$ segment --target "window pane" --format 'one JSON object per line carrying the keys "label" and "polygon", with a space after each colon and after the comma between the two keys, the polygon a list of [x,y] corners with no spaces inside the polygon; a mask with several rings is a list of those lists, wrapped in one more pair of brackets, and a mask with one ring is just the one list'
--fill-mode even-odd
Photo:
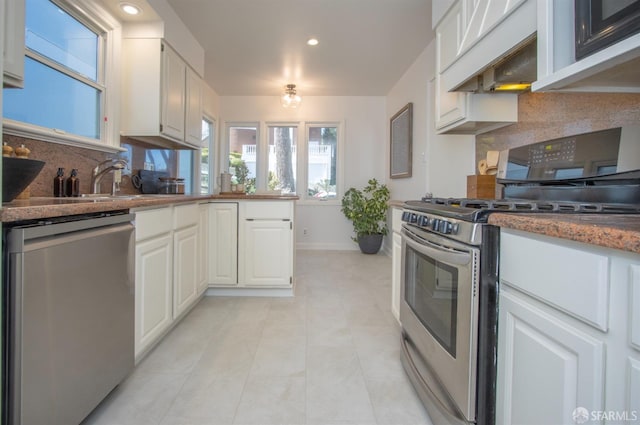
{"label": "window pane", "polygon": [[26,56],[25,61],[25,82],[23,90],[7,89],[3,90],[3,112],[5,117],[14,120],[49,128],[60,129],[70,133],[96,139],[100,139],[100,91],[38,62]]}
{"label": "window pane", "polygon": [[234,176],[233,183],[244,183],[246,193],[255,192],[255,188],[257,149],[257,127],[233,126],[229,128],[229,150],[230,154],[229,163],[229,172]]}
{"label": "window pane", "polygon": [[25,41],[26,47],[45,56],[77,73],[97,82],[98,58],[98,36],[92,31],[54,4],[47,0],[26,0],[26,26]]}
{"label": "window pane", "polygon": [[268,188],[272,190],[282,190],[283,193],[292,193],[296,192],[296,155],[297,133],[297,127],[284,127],[274,126],[269,128],[269,151]]}
{"label": "window pane", "polygon": [[213,124],[206,120],[202,120],[202,140],[200,154],[200,193],[205,194],[211,193],[211,189],[212,185],[211,178],[213,171],[214,158],[209,154],[213,152],[212,137],[211,137],[214,133],[213,128]]}
{"label": "window pane", "polygon": [[308,195],[322,199],[332,199],[336,198],[336,166],[337,144],[337,127],[310,127],[308,137]]}

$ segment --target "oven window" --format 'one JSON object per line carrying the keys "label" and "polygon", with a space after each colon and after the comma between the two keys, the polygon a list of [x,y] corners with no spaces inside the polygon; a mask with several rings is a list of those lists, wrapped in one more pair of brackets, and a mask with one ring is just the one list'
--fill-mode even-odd
{"label": "oven window", "polygon": [[458,269],[449,265],[439,262],[414,250],[407,245],[406,257],[405,282],[405,300],[419,320],[431,334],[452,357],[456,358],[457,299],[458,289]]}

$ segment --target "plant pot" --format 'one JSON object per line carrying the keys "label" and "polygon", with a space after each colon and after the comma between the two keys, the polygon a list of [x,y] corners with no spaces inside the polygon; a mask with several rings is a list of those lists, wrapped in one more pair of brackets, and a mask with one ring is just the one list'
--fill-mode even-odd
{"label": "plant pot", "polygon": [[383,234],[371,234],[369,235],[364,235],[358,236],[358,242],[361,252],[365,254],[376,254],[380,249],[382,242],[383,238]]}

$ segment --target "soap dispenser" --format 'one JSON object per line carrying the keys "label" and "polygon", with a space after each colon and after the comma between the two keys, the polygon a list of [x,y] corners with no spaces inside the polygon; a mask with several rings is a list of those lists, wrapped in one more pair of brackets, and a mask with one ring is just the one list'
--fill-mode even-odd
{"label": "soap dispenser", "polygon": [[65,196],[64,183],[64,168],[58,168],[57,174],[55,178],[54,179],[53,188],[53,192],[55,197],[61,197]]}
{"label": "soap dispenser", "polygon": [[76,197],[80,196],[79,183],[79,178],[77,177],[78,171],[77,169],[72,169],[70,176],[66,181],[66,193],[65,191],[67,197]]}

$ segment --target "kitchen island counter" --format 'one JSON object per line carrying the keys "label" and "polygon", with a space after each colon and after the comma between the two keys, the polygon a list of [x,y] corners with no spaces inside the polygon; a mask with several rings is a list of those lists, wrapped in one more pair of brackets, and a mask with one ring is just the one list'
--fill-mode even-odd
{"label": "kitchen island counter", "polygon": [[149,207],[187,202],[226,200],[295,200],[300,199],[295,195],[245,195],[241,194],[195,195],[129,195],[123,194],[122,196],[110,197],[85,197],[71,198],[35,197],[23,200],[17,200],[7,203],[3,203],[0,212],[1,222],[12,222],[28,220],[34,220],[65,216]]}
{"label": "kitchen island counter", "polygon": [[604,214],[522,214],[494,213],[489,216],[488,223],[505,228],[513,229],[590,244],[640,254],[640,215],[634,214],[626,215]]}

